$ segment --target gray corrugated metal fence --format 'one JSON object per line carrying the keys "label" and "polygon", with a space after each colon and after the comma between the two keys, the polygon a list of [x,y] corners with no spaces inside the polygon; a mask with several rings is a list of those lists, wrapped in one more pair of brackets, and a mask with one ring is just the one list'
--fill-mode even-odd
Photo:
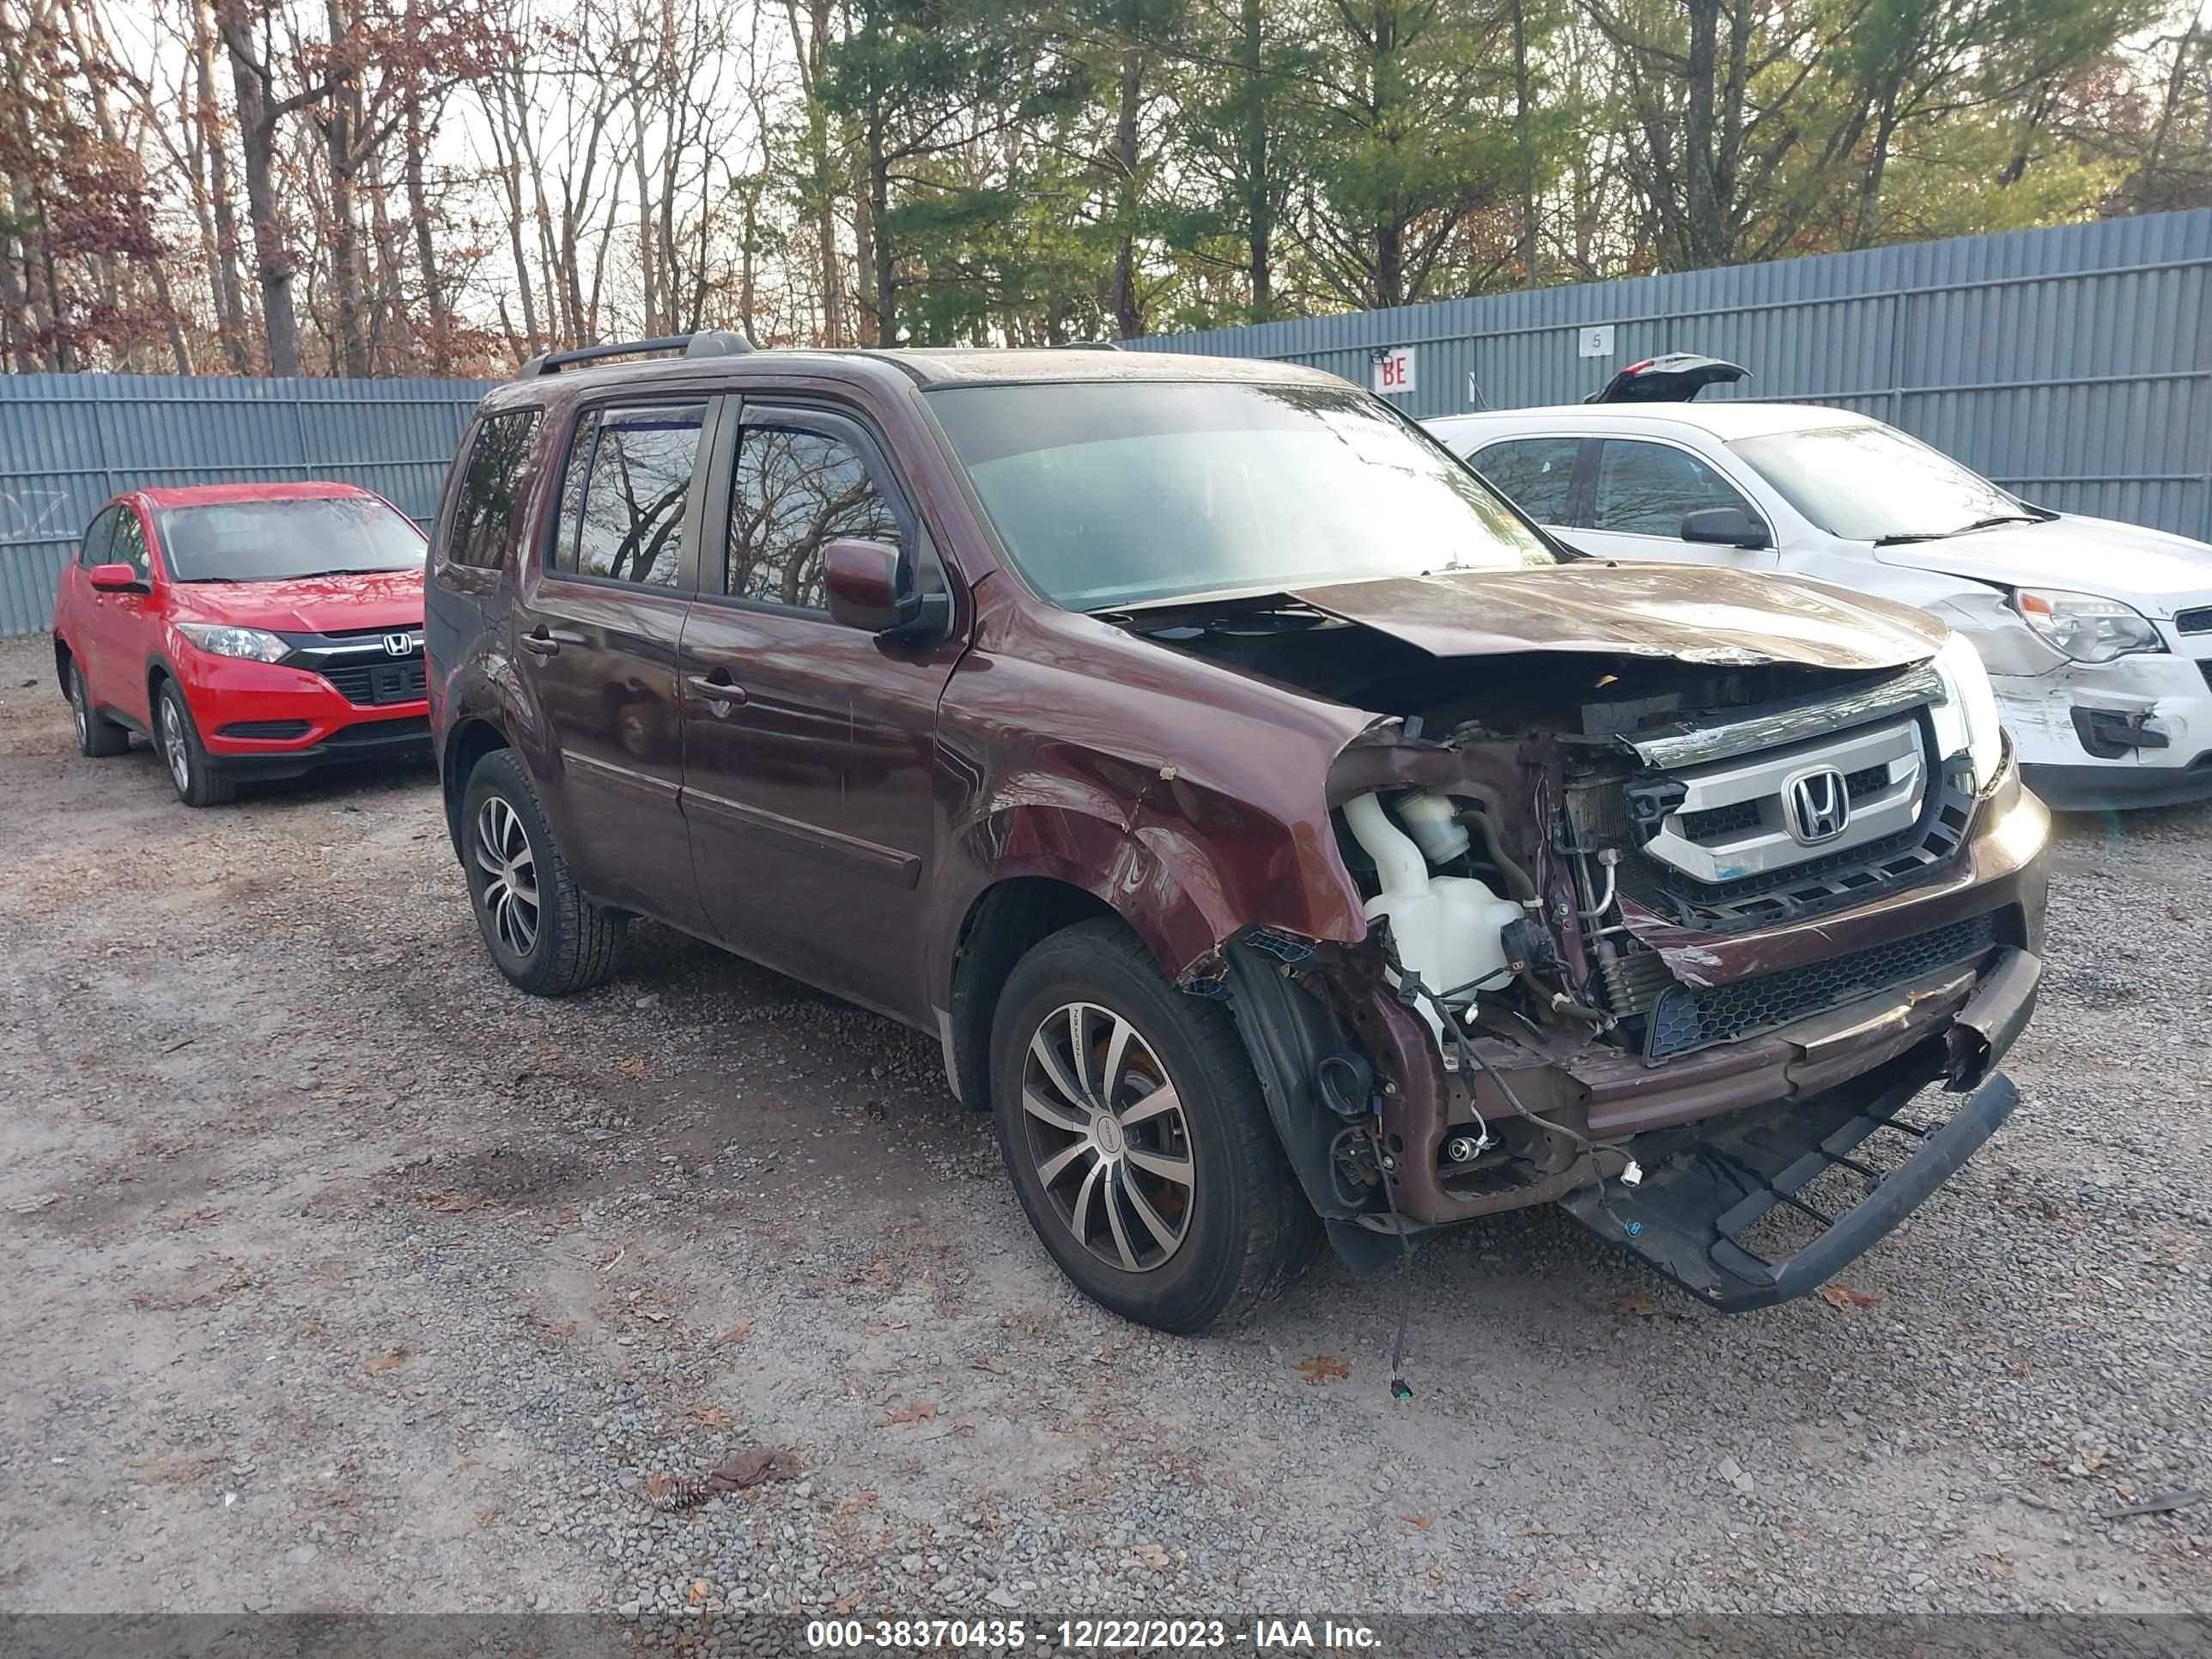
{"label": "gray corrugated metal fence", "polygon": [[[1421,418],[1486,407],[1505,409],[1578,401],[1621,366],[1665,350],[1696,350],[1745,364],[1755,377],[1730,395],[1837,404],[1887,419],[2036,501],[2059,509],[2125,520],[2212,540],[2212,209],[1462,300],[1391,310],[1127,341],[1128,348],[1298,361],[1370,385],[1376,351],[1413,346],[1415,388],[1396,398]],[[1602,358],[1578,356],[1581,329],[1612,325],[1613,349]]]}
{"label": "gray corrugated metal fence", "polygon": [[55,576],[99,505],[118,492],[138,487],[269,480],[331,479],[374,489],[421,521],[433,515],[447,464],[471,411],[491,383],[422,380],[376,381],[33,374],[0,376],[0,635],[37,631],[50,622]]}

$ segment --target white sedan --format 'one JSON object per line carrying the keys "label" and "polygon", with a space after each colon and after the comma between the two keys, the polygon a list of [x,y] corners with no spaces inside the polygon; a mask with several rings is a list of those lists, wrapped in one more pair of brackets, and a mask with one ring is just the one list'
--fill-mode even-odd
{"label": "white sedan", "polygon": [[1454,451],[1565,543],[1595,557],[1717,563],[1794,574],[1919,605],[1974,641],[1990,671],[2028,783],[2054,805],[2076,810],[2160,805],[2212,798],[2212,545],[2134,525],[2052,512],[2026,502],[1896,428],[1866,416],[1812,404],[1672,401],[1743,371],[1709,359],[1678,357],[1625,370],[1593,404],[1449,416],[1425,423]]}

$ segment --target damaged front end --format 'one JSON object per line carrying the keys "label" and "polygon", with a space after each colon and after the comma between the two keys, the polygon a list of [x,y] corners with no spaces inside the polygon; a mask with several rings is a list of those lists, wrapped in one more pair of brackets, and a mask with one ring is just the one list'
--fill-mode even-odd
{"label": "damaged front end", "polygon": [[[1205,988],[1231,1001],[1298,1178],[1355,1267],[1387,1263],[1408,1232],[1553,1200],[1723,1310],[1763,1306],[1810,1289],[1894,1225],[2004,1120],[2015,1097],[1993,1068],[2029,1016],[2037,987],[2047,816],[2007,761],[1979,778],[1927,650],[1813,662],[1736,647],[1583,650],[1571,640],[1500,654],[1447,656],[1425,640],[1302,594],[1143,622],[1161,642],[1385,714],[1337,757],[1327,785],[1337,850],[1364,901],[1368,936],[1350,945],[1253,928],[1228,942]],[[1945,1123],[1919,1122],[1907,1107],[1932,1083],[1968,1097]]]}

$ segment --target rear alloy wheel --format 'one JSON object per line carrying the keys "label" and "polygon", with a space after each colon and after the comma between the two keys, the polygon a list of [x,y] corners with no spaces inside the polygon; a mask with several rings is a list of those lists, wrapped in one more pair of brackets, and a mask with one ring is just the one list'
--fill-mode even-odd
{"label": "rear alloy wheel", "polygon": [[197,808],[228,803],[235,798],[235,783],[216,770],[207,756],[181,690],[174,681],[163,681],[155,704],[155,741],[180,801]]}
{"label": "rear alloy wheel", "polygon": [[129,732],[96,710],[92,704],[88,684],[81,666],[72,657],[68,666],[68,684],[76,733],[81,753],[88,757],[109,757],[125,752],[129,745]]}
{"label": "rear alloy wheel", "polygon": [[1244,1046],[1225,1007],[1184,994],[1163,978],[1142,945],[1119,921],[1099,920],[1055,933],[1028,952],[1009,976],[994,1013],[991,1072],[994,1114],[1010,1176],[1034,1230],[1062,1270],[1086,1294],[1121,1316],[1169,1332],[1188,1333],[1251,1310],[1279,1293],[1310,1261],[1322,1230],[1286,1163]]}
{"label": "rear alloy wheel", "polygon": [[509,750],[487,755],[471,772],[462,805],[463,860],[478,928],[495,965],[517,987],[539,995],[562,996],[601,983],[613,974],[627,919],[590,902],[575,885],[528,778]]}

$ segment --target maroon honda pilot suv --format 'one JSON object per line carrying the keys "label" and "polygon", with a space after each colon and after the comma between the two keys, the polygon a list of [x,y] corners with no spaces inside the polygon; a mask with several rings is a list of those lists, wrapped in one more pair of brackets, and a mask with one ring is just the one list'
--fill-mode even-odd
{"label": "maroon honda pilot suv", "polygon": [[1723,569],[1599,562],[1551,538],[1393,408],[1334,377],[1278,364],[1080,350],[755,351],[734,335],[709,334],[548,356],[483,403],[447,484],[428,573],[428,691],[450,830],[491,962],[525,991],[568,994],[616,973],[628,922],[650,916],[936,1036],[957,1097],[994,1115],[1010,1176],[1040,1239],[1081,1290],[1132,1320],[1185,1332],[1265,1299],[1328,1241],[1360,1273],[1392,1263],[1426,1230],[1551,1201],[1722,1310],[1756,1309],[1808,1291],[1885,1235],[2000,1126],[2017,1098],[1995,1065],[2027,1020],[2038,985],[2048,814],[2021,785],[1976,653],[1922,612],[1823,585]]}

